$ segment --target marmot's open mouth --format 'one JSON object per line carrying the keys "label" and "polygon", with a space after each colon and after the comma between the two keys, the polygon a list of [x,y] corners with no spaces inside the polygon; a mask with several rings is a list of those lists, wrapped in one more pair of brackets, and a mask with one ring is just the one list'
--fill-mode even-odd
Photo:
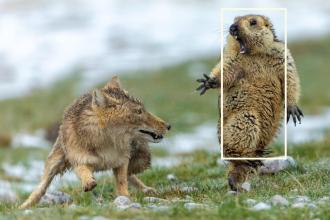
{"label": "marmot's open mouth", "polygon": [[233,35],[234,38],[239,42],[240,48],[240,53],[244,54],[248,51],[243,40],[238,36],[237,35]]}
{"label": "marmot's open mouth", "polygon": [[159,141],[163,139],[163,135],[157,135],[156,133],[149,131],[140,129],[139,132],[146,134],[152,137],[154,139],[152,140]]}

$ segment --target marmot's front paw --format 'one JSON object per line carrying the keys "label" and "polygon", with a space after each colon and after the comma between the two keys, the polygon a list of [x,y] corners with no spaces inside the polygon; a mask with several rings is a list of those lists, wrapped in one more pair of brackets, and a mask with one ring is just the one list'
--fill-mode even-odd
{"label": "marmot's front paw", "polygon": [[212,77],[207,76],[209,75],[203,74],[204,78],[197,79],[196,81],[201,84],[196,90],[200,92],[200,95],[203,95],[208,89],[213,88],[217,88],[219,85],[219,83],[217,79]]}
{"label": "marmot's front paw", "polygon": [[287,110],[287,121],[288,123],[291,115],[295,126],[296,126],[297,118],[298,120],[301,125],[301,117],[303,117],[304,116],[302,112],[298,106],[296,105],[288,105]]}

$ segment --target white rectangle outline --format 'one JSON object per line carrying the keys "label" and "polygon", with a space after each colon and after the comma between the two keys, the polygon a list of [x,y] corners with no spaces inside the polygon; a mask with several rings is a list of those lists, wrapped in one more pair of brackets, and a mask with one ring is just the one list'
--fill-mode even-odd
{"label": "white rectangle outline", "polygon": [[[266,160],[283,159],[287,159],[287,122],[286,124],[287,113],[286,108],[287,110],[287,8],[221,8],[221,62],[220,60],[221,68],[221,86],[220,90],[221,94],[221,141],[220,145],[221,149],[221,159],[224,160]],[[270,157],[265,157],[257,158],[259,157],[252,158],[248,158],[242,157],[238,158],[224,157],[223,150],[223,64],[224,36],[223,37],[224,28],[223,15],[224,11],[259,11],[257,10],[264,11],[262,10],[275,11],[283,11],[284,13],[284,34],[285,56],[285,64],[284,62],[285,68],[284,67],[285,77],[285,81],[284,79],[285,86],[285,90],[284,97],[285,95],[284,107],[285,111],[284,112],[284,152],[285,152],[284,156]]]}

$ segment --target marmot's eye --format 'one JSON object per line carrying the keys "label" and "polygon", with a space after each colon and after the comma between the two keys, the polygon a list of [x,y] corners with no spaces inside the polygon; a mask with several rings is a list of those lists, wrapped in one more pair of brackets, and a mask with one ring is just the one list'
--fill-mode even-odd
{"label": "marmot's eye", "polygon": [[251,27],[252,25],[256,25],[257,23],[258,22],[254,19],[252,19],[251,21],[250,19],[250,23]]}
{"label": "marmot's eye", "polygon": [[143,112],[143,110],[141,109],[137,109],[134,111],[138,114],[142,114]]}

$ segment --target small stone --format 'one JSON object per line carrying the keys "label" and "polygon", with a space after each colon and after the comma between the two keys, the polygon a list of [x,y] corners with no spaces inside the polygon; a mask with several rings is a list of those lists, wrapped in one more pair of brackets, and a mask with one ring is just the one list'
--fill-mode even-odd
{"label": "small stone", "polygon": [[307,205],[308,207],[313,209],[318,207],[313,203],[308,203]]}
{"label": "small stone", "polygon": [[170,201],[165,199],[154,197],[144,197],[143,200],[144,202],[149,203],[169,203]]}
{"label": "small stone", "polygon": [[310,202],[310,199],[306,196],[297,196],[294,201],[294,203],[305,203]]}
{"label": "small stone", "polygon": [[72,200],[71,196],[63,192],[55,191],[51,191],[53,192],[48,192],[43,196],[42,197],[40,201],[41,204],[46,205],[64,204],[71,204],[73,200]]}
{"label": "small stone", "polygon": [[198,191],[199,190],[195,187],[187,186],[183,187],[182,186],[181,191],[185,193],[190,193]]}
{"label": "small stone", "polygon": [[229,191],[225,194],[230,195],[237,195],[237,192],[235,191],[230,191],[232,190]]}
{"label": "small stone", "polygon": [[30,209],[27,209],[23,211],[23,214],[28,215],[32,214],[34,212]]}
{"label": "small stone", "polygon": [[304,208],[306,204],[307,203],[301,202],[296,203],[292,204],[292,208]]}
{"label": "small stone", "polygon": [[175,174],[168,174],[167,177],[168,180],[172,181],[176,180],[176,178]]}
{"label": "small stone", "polygon": [[248,199],[245,200],[245,202],[246,204],[251,206],[256,204],[258,202],[256,200],[248,198]]}
{"label": "small stone", "polygon": [[198,209],[203,209],[208,208],[208,206],[204,204],[198,203],[188,202],[190,203],[186,203],[185,202],[184,207],[189,210]]}
{"label": "small stone", "polygon": [[263,202],[259,202],[259,203],[252,207],[251,210],[257,211],[264,210],[268,210],[272,207],[271,206]]}
{"label": "small stone", "polygon": [[272,197],[271,200],[271,201],[273,205],[281,205],[288,206],[289,204],[288,200],[283,197],[280,195],[276,195]]}
{"label": "small stone", "polygon": [[329,202],[329,197],[327,196],[323,196],[325,197],[320,198],[317,203],[320,204],[328,204]]}
{"label": "small stone", "polygon": [[249,182],[245,182],[241,185],[242,189],[243,189],[248,192],[251,190],[251,184]]}
{"label": "small stone", "polygon": [[127,206],[131,204],[132,203],[130,199],[131,198],[129,198],[126,196],[119,196],[113,201],[113,205],[114,204],[117,206]]}
{"label": "small stone", "polygon": [[91,220],[108,220],[110,219],[102,216],[93,216],[95,217],[91,218]]}
{"label": "small stone", "polygon": [[219,158],[218,160],[217,158],[217,165],[220,166],[226,166],[230,163],[228,161],[224,160],[223,160]]}
{"label": "small stone", "polygon": [[142,207],[140,203],[133,203],[131,204],[130,204],[129,208],[132,209],[140,209]]}
{"label": "small stone", "polygon": [[165,212],[169,210],[169,207],[167,206],[163,206],[165,205],[158,206],[154,204],[150,205],[148,205],[147,208],[150,209],[154,211]]}

